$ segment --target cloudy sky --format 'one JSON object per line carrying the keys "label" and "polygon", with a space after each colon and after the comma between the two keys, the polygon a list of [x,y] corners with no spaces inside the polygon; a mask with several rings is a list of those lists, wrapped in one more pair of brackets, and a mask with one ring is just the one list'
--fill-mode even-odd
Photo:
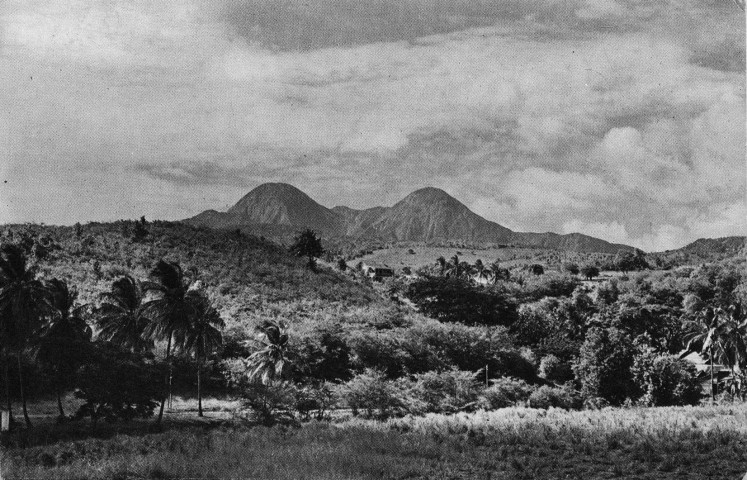
{"label": "cloudy sky", "polygon": [[580,232],[652,251],[679,247],[696,238],[745,234],[745,16],[732,0],[167,0],[154,1],[85,0],[7,0],[0,4],[0,223],[32,221],[59,224],[124,218],[183,219],[208,208],[225,209],[262,182],[291,182],[325,206],[346,205],[359,208],[393,204],[419,186],[442,187],[482,216],[518,231]]}

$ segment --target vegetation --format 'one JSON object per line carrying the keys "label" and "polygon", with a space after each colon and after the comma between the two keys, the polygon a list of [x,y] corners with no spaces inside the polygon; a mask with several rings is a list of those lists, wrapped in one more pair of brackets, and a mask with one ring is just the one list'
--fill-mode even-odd
{"label": "vegetation", "polygon": [[747,413],[743,406],[642,409],[606,409],[575,412],[552,408],[545,410],[514,408],[468,414],[401,418],[384,422],[354,419],[340,423],[312,422],[299,429],[216,425],[207,431],[203,426],[183,426],[166,432],[59,441],[55,444],[3,451],[2,478],[66,479],[155,478],[260,478],[289,479],[306,478],[498,478],[633,478],[652,479],[703,478],[738,478],[744,474]]}
{"label": "vegetation", "polygon": [[[625,252],[590,263],[588,258],[560,258],[536,264],[536,256],[522,264],[467,259],[472,252],[432,257],[430,263],[407,275],[375,283],[334,256],[324,261],[315,232],[302,232],[291,250],[239,232],[216,232],[165,222],[79,225],[74,227],[10,226],[0,239],[0,318],[3,375],[2,384],[8,409],[20,401],[27,429],[16,422],[7,442],[28,443],[47,426],[30,426],[29,401],[31,409],[44,394],[56,400],[60,429],[80,432],[81,437],[103,434],[111,424],[143,434],[145,421],[158,411],[153,427],[172,428],[167,403],[173,394],[197,394],[194,421],[211,427],[215,419],[204,413],[203,395],[237,398],[228,426],[252,441],[264,438],[246,425],[297,424],[317,419],[337,421],[349,411],[357,418],[332,431],[325,424],[313,424],[288,435],[289,448],[297,453],[293,438],[317,431],[320,442],[349,441],[346,431],[394,442],[420,442],[410,447],[422,468],[414,473],[428,477],[428,458],[440,449],[421,424],[441,414],[460,414],[453,418],[500,419],[500,412],[522,411],[536,419],[541,412],[575,426],[577,415],[594,415],[595,408],[698,405],[703,397],[702,384],[711,382],[713,402],[740,401],[747,392],[746,371],[744,258],[667,270],[650,270],[651,261],[642,252]],[[482,456],[483,447],[514,452],[514,446],[579,451],[554,434],[543,444],[528,426],[519,422],[529,438],[510,444],[491,425],[432,428],[451,446]],[[63,444],[42,446],[51,450],[29,457],[13,448],[8,453],[13,467],[43,476],[66,472],[86,456],[76,454],[59,461],[56,449]],[[635,448],[658,437],[636,437],[626,429],[588,434],[605,444],[585,447],[618,460],[633,460]],[[118,438],[98,451],[111,451],[111,469],[106,472],[126,476],[133,449],[122,447]],[[227,441],[228,434],[188,430],[189,449]],[[708,442],[709,431],[692,430],[661,434],[666,442]],[[130,440],[163,447],[169,432]],[[262,471],[244,464],[224,471],[245,476]],[[144,455],[169,474],[188,471]],[[522,465],[527,476],[542,474],[545,464]],[[214,446],[216,455],[237,455],[230,445]],[[667,473],[666,449],[652,465]],[[453,457],[455,475],[467,472],[461,457]],[[697,366],[683,357],[697,352],[706,362]],[[617,266],[620,273],[602,275],[603,262]],[[75,395],[77,408],[63,408],[65,396]],[[735,448],[742,444],[722,431],[723,441]],[[573,428],[546,424],[548,432]],[[560,413],[557,411],[586,409],[582,414]],[[54,434],[36,443],[54,442]],[[425,248],[411,249],[416,258]]]}
{"label": "vegetation", "polygon": [[290,246],[290,251],[297,256],[307,258],[308,266],[311,270],[316,270],[316,258],[320,257],[324,252],[321,241],[321,240],[312,229],[306,229],[297,236],[294,243]]}

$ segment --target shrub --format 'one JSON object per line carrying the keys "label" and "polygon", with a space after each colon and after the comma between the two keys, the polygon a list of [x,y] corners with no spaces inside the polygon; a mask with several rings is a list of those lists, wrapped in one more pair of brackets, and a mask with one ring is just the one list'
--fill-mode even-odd
{"label": "shrub", "polygon": [[259,381],[252,381],[245,384],[241,391],[241,395],[244,406],[251,408],[258,416],[259,420],[266,425],[271,425],[275,423],[278,418],[284,415],[290,416],[292,411],[296,404],[296,399],[297,389],[292,383],[285,381],[272,381],[266,384]]}
{"label": "shrub", "polygon": [[583,400],[583,408],[591,410],[598,410],[609,406],[609,402],[603,398],[597,397],[590,397]]}
{"label": "shrub", "polygon": [[688,362],[673,355],[657,355],[651,350],[647,350],[636,357],[633,367],[634,379],[641,395],[639,403],[648,406],[670,406],[693,405],[699,403],[702,393],[695,367]]}
{"label": "shrub", "polygon": [[512,324],[516,317],[516,301],[504,293],[497,290],[476,286],[464,279],[452,277],[427,277],[414,282],[407,287],[406,295],[424,314],[445,322],[461,322],[466,324],[507,325]]}
{"label": "shrub", "polygon": [[559,359],[556,355],[551,354],[542,358],[540,362],[539,371],[540,377],[553,382],[562,383],[572,379],[573,377],[573,373],[570,364]]}
{"label": "shrub", "polygon": [[571,262],[567,262],[562,265],[562,269],[567,272],[573,275],[577,275],[579,272],[579,266],[576,264]]}
{"label": "shrub", "polygon": [[[412,360],[402,345],[403,328],[394,330],[370,331],[357,331],[352,333],[349,339],[351,349],[353,365],[360,370],[371,368],[384,373],[392,379],[403,375],[405,367],[412,366]],[[413,371],[422,371],[416,369]]]}
{"label": "shrub", "polygon": [[362,373],[356,376],[348,382],[337,387],[337,395],[347,407],[351,409],[355,416],[362,412],[365,417],[384,419],[390,416],[404,413],[406,405],[404,399],[405,389],[400,382],[388,380],[384,373],[371,369],[367,369]]}
{"label": "shrub", "polygon": [[330,385],[326,383],[318,385],[301,387],[296,389],[294,407],[301,420],[309,420],[313,412],[315,420],[322,420],[328,417],[328,411],[336,405],[334,392]]}
{"label": "shrub", "polygon": [[510,377],[504,377],[495,380],[492,385],[482,391],[479,397],[478,403],[481,408],[488,410],[524,405],[536,388],[522,380]]}
{"label": "shrub", "polygon": [[578,409],[581,405],[581,399],[573,390],[567,387],[552,387],[544,385],[530,394],[528,401],[528,406],[532,408],[539,408],[546,409],[552,407],[566,409]]}
{"label": "shrub", "polygon": [[615,406],[624,402],[633,392],[633,386],[631,369],[633,362],[634,350],[629,336],[619,329],[613,328],[606,329],[595,327],[590,329],[580,350],[578,359],[573,368],[576,379],[581,383],[581,391],[584,398],[600,397],[605,399]]}
{"label": "shrub", "polygon": [[611,305],[618,300],[619,294],[618,284],[616,280],[609,280],[611,281],[606,281],[599,285],[597,289],[597,303],[602,304]]}
{"label": "shrub", "polygon": [[292,339],[289,345],[287,355],[293,365],[292,370],[293,377],[298,381],[333,381],[346,380],[350,378],[351,360],[351,349],[343,334],[342,328],[339,324],[323,325],[310,332]]}
{"label": "shrub", "polygon": [[85,401],[75,414],[76,418],[90,417],[94,426],[101,417],[111,422],[121,419],[126,421],[138,417],[149,417],[164,394],[163,376],[164,372],[163,366],[141,355],[129,352],[107,343],[98,343],[92,351],[89,360],[81,369],[75,396]]}
{"label": "shrub", "polygon": [[421,410],[425,412],[448,413],[467,410],[473,410],[476,406],[479,390],[476,382],[474,373],[454,369],[441,372],[427,372],[415,376],[415,382],[410,391],[410,395],[418,407],[411,407],[411,411]]}
{"label": "shrub", "polygon": [[520,294],[523,301],[536,301],[546,297],[567,297],[572,295],[579,283],[578,280],[569,275],[553,274],[547,275],[533,276],[526,279],[523,290]]}
{"label": "shrub", "polygon": [[600,272],[599,268],[594,265],[585,265],[579,269],[580,273],[588,280],[592,280],[594,277],[599,276]]}

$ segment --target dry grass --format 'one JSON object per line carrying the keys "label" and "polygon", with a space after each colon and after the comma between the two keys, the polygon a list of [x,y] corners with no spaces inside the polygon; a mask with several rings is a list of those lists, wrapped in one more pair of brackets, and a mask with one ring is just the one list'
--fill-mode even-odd
{"label": "dry grass", "polygon": [[568,412],[554,409],[547,411],[516,408],[470,414],[411,417],[381,422],[350,419],[335,423],[312,423],[299,427],[252,427],[239,422],[185,426],[160,433],[115,435],[109,438],[66,441],[24,449],[5,449],[2,458],[2,478],[87,478],[259,478],[266,479],[471,478],[740,478],[747,466],[747,406],[632,409],[607,409],[599,411]]}

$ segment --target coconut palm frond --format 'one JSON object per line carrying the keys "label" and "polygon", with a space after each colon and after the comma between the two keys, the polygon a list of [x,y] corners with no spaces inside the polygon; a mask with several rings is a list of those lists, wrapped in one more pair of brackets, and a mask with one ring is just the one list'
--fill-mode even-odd
{"label": "coconut palm frond", "polygon": [[157,264],[155,268],[151,271],[150,276],[158,284],[167,290],[178,290],[185,289],[183,272],[181,267],[178,263],[166,261],[162,259]]}

